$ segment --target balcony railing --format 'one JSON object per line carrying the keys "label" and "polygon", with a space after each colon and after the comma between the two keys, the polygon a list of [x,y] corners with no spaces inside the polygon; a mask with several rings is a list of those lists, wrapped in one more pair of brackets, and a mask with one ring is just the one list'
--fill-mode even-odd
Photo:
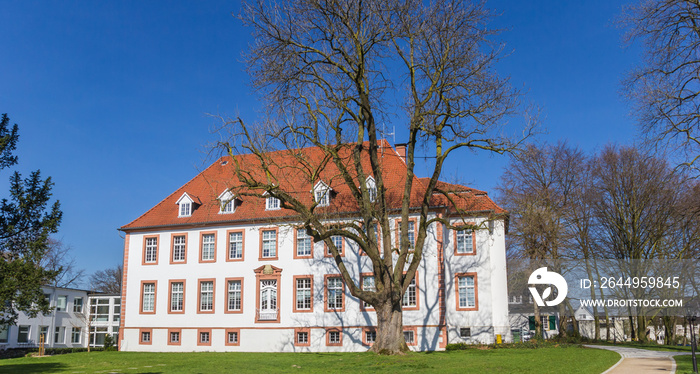
{"label": "balcony railing", "polygon": [[260,321],[276,321],[278,318],[279,309],[271,310],[268,309],[264,310],[256,309],[257,316],[257,320]]}

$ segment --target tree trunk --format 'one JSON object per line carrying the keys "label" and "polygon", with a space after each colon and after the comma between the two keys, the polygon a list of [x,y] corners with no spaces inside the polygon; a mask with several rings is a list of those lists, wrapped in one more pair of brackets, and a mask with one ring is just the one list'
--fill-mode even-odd
{"label": "tree trunk", "polygon": [[648,332],[646,326],[646,321],[645,316],[641,315],[640,315],[636,317],[637,321],[637,333],[638,341],[643,342],[647,342],[648,340]]}
{"label": "tree trunk", "polygon": [[637,332],[637,330],[635,326],[635,321],[632,315],[629,316],[630,328],[631,334],[630,334],[632,342],[633,341],[638,341]]}
{"label": "tree trunk", "polygon": [[535,337],[539,339],[544,339],[543,331],[544,331],[541,321],[541,316],[539,308],[537,304],[533,302],[534,310],[535,334]]}
{"label": "tree trunk", "polygon": [[403,325],[401,305],[401,299],[393,302],[391,300],[375,307],[377,318],[377,327],[376,338],[370,350],[376,353],[388,355],[401,354],[409,350],[404,338],[403,331]]}

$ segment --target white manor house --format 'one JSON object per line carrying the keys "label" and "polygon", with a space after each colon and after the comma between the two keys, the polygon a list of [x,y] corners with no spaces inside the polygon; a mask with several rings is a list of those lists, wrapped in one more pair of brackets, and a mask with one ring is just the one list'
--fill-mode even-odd
{"label": "white manor house", "polygon": [[[323,243],[314,243],[305,231],[297,228],[293,212],[280,208],[279,201],[271,197],[232,196],[228,189],[237,181],[233,175],[231,158],[227,156],[220,159],[137,219],[119,229],[125,232],[124,271],[119,348],[125,351],[263,351],[267,352],[322,351],[365,351],[375,339],[376,314],[351,295],[343,283],[338,268]],[[483,224],[484,229],[473,231],[452,231],[439,222],[429,225],[422,263],[403,300],[404,335],[410,349],[423,351],[444,349],[447,343],[492,343],[500,334],[506,342],[510,340],[505,257],[505,218]],[[464,186],[439,182],[440,189],[451,191],[452,202],[436,194],[429,215],[449,218],[455,224],[463,223],[453,204],[469,209],[468,222],[478,224],[494,213],[505,213],[484,192]],[[405,147],[392,148],[386,141],[382,141],[381,159],[387,192],[401,191],[406,177]],[[347,219],[352,219],[352,212],[336,202],[349,193],[347,187],[322,178],[313,185],[302,185],[298,188]],[[364,287],[373,287],[371,262],[352,241],[334,237],[351,274]],[[425,187],[426,179],[416,178],[412,185],[417,194]],[[399,212],[398,208],[392,222],[392,240],[396,240]],[[313,158],[317,147],[301,149]],[[366,182],[371,189],[375,183],[370,176]],[[247,156],[236,156],[244,166]],[[413,230],[417,224],[412,220],[408,230]]]}

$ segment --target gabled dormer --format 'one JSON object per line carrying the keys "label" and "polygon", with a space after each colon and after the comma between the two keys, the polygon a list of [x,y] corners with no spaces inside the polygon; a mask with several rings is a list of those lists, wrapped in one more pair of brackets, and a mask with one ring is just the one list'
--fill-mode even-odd
{"label": "gabled dormer", "polygon": [[190,217],[194,209],[194,200],[185,192],[177,201],[176,203],[179,207],[178,212],[178,217]]}
{"label": "gabled dormer", "polygon": [[365,185],[368,191],[370,202],[375,202],[377,197],[377,189],[375,179],[371,176],[370,176],[366,178]]}
{"label": "gabled dormer", "polygon": [[225,190],[222,194],[219,195],[218,200],[220,209],[219,212],[221,214],[229,214],[234,213],[237,205],[237,200],[233,193],[229,190]]}
{"label": "gabled dormer", "polygon": [[320,206],[328,206],[330,203],[332,190],[324,181],[320,181],[314,186],[313,191],[314,201]]}
{"label": "gabled dormer", "polygon": [[268,210],[277,210],[281,208],[280,200],[278,198],[271,196],[267,191],[263,193],[263,196],[266,197],[266,202],[265,209]]}

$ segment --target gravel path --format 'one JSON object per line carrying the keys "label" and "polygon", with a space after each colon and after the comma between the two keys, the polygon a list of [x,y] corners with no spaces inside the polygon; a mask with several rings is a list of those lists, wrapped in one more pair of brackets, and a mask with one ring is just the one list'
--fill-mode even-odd
{"label": "gravel path", "polygon": [[619,362],[602,374],[634,374],[657,373],[676,373],[676,363],[672,356],[690,354],[685,352],[657,351],[626,347],[595,345],[586,345],[584,347],[610,350],[618,353],[622,356]]}

